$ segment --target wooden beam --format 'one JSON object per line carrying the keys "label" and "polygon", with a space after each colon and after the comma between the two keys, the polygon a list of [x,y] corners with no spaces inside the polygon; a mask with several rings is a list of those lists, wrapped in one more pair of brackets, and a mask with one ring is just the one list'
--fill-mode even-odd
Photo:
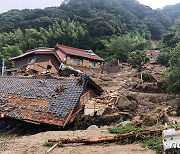
{"label": "wooden beam", "polygon": [[159,136],[163,135],[162,134],[163,129],[159,129],[157,130],[145,130],[137,131],[125,134],[123,134],[112,136],[103,137],[95,138],[68,138],[54,139],[48,140],[48,142],[52,142],[65,144],[74,143],[78,143],[93,144],[107,142],[105,143],[109,142],[107,143],[116,142],[122,140],[130,141],[135,140],[133,141],[138,140],[140,140],[144,138]]}

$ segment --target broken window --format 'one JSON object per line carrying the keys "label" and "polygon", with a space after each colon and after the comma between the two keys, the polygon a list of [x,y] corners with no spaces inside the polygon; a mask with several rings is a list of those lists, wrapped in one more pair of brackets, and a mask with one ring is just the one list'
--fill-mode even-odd
{"label": "broken window", "polygon": [[83,64],[83,60],[79,59],[71,58],[71,63],[74,65],[78,65],[82,66]]}
{"label": "broken window", "polygon": [[91,67],[96,67],[96,62],[90,62]]}
{"label": "broken window", "polygon": [[30,58],[28,62],[28,64],[34,64],[35,62],[35,58]]}

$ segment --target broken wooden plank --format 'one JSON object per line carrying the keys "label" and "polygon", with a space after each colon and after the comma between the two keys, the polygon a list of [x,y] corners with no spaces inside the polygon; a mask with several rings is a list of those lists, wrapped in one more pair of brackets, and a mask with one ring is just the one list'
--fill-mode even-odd
{"label": "broken wooden plank", "polygon": [[54,149],[58,144],[57,142],[56,144],[51,147],[51,148],[47,150],[47,154],[48,153]]}

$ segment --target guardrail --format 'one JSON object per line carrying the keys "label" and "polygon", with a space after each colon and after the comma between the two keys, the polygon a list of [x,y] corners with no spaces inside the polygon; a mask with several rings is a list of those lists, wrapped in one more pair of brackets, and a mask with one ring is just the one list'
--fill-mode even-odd
{"label": "guardrail", "polygon": [[163,141],[163,145],[164,151],[168,151],[176,149],[178,149],[179,152],[180,146],[180,129],[170,129],[168,130],[164,130],[162,134]]}

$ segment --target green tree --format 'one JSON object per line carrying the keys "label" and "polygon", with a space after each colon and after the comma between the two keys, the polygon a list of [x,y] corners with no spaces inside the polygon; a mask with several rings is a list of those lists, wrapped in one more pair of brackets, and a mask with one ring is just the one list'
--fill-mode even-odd
{"label": "green tree", "polygon": [[180,42],[175,49],[171,52],[170,57],[171,55],[170,63],[170,67],[168,71],[165,75],[165,82],[167,86],[168,90],[169,91],[171,92],[180,94]]}
{"label": "green tree", "polygon": [[146,53],[143,51],[138,50],[131,52],[128,57],[128,63],[132,65],[131,66],[137,69],[139,73],[140,71],[141,73],[142,67],[142,66],[148,62],[149,60],[149,58],[148,58]]}
{"label": "green tree", "polygon": [[48,46],[47,45],[47,38],[40,33],[40,32],[35,29],[31,29],[33,28],[29,29],[26,29],[25,32],[25,39],[24,37],[26,44],[25,42],[25,47],[24,47],[26,50],[35,48],[40,47]]}
{"label": "green tree", "polygon": [[128,34],[123,36],[115,37],[111,38],[109,41],[105,40],[102,41],[105,47],[105,49],[102,53],[98,52],[99,53],[107,60],[113,60],[111,59],[118,60],[119,60],[123,62],[126,62],[128,58],[129,53],[135,50],[142,50],[146,47],[148,42],[138,33],[134,33],[136,34]]}
{"label": "green tree", "polygon": [[168,67],[169,65],[170,56],[171,48],[165,48],[161,49],[161,50],[156,59],[156,61],[157,63],[162,65]]}
{"label": "green tree", "polygon": [[8,68],[12,67],[12,62],[9,61],[9,58],[18,56],[19,55],[23,53],[20,49],[18,45],[14,45],[14,46],[7,45],[6,47],[3,47],[3,50],[0,55],[0,61],[2,61],[2,58],[5,58],[5,63],[7,67]]}
{"label": "green tree", "polygon": [[148,62],[149,60],[148,56],[147,55],[144,51],[137,50],[132,52],[131,52],[128,57],[128,63],[133,67],[137,69],[138,73],[140,73],[140,78],[143,85],[143,79],[142,70],[142,66]]}

